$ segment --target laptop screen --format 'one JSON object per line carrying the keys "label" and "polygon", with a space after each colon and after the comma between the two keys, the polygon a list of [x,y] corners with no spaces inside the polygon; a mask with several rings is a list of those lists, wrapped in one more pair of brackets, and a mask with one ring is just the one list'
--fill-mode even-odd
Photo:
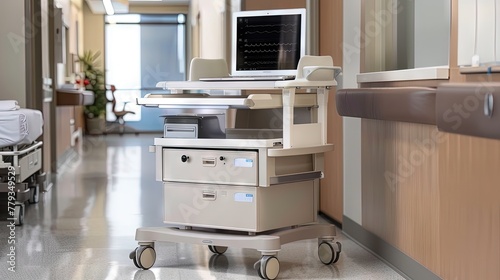
{"label": "laptop screen", "polygon": [[234,76],[248,75],[252,76],[279,75],[295,75],[297,66],[300,59],[305,53],[305,32],[306,28],[305,9],[288,9],[284,10],[270,10],[248,11],[237,12],[233,13],[232,32],[233,43],[232,48],[231,73]]}

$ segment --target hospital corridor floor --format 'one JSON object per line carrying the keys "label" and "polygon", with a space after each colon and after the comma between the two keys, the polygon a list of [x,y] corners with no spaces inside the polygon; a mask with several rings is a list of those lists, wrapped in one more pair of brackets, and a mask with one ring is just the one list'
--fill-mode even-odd
{"label": "hospital corridor floor", "polygon": [[[138,227],[163,226],[163,190],[160,182],[155,181],[155,155],[147,150],[156,134],[85,137],[77,156],[58,170],[56,182],[50,190],[41,194],[38,204],[26,205],[24,224],[11,230],[4,214],[0,223],[0,279],[72,280],[177,279],[195,280],[200,279],[260,279],[253,265],[261,256],[258,251],[251,249],[230,248],[222,255],[214,255],[206,246],[179,243],[159,242],[155,243],[156,261],[151,270],[136,269],[128,254],[137,247],[135,232]],[[345,236],[338,229],[336,241],[342,242],[342,251],[339,262],[332,265],[323,265],[317,257],[318,244],[316,239],[304,240],[283,245],[278,257],[280,265],[279,279],[405,279],[376,257]],[[12,258],[15,263],[15,272],[8,270]],[[9,236],[16,242],[9,244]]]}

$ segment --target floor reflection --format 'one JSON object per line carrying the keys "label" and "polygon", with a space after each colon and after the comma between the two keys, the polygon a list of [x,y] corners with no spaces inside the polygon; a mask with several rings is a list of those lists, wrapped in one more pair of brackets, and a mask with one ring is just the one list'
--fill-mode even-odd
{"label": "floor reflection", "polygon": [[[58,174],[57,183],[46,193],[42,193],[39,204],[27,205],[25,224],[15,229],[16,241],[16,273],[8,272],[5,266],[9,249],[6,237],[10,234],[4,219],[0,222],[0,262],[4,264],[0,269],[0,279],[74,280],[103,279],[190,279],[260,279],[252,265],[261,257],[256,250],[231,248],[223,255],[213,255],[206,246],[164,242],[155,244],[157,256],[155,265],[148,271],[138,270],[129,258],[129,253],[136,248],[135,231],[137,227],[163,226],[163,190],[160,182],[155,181],[155,163],[154,154],[148,152],[148,146],[153,144],[153,134],[140,135],[113,135],[86,138],[77,157],[62,168]],[[317,240],[310,240],[297,242],[285,245],[279,255],[281,266],[280,279],[330,279],[334,278],[353,279],[404,279],[357,245],[340,235],[339,239],[343,244],[343,255],[335,266],[323,266],[317,258]]]}

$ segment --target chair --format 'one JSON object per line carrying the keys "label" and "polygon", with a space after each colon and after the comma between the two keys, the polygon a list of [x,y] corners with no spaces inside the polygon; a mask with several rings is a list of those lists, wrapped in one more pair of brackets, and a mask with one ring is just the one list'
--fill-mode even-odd
{"label": "chair", "polygon": [[[112,102],[112,113],[116,116],[116,120],[114,124],[107,128],[107,132],[109,132],[113,130],[117,127],[118,129],[118,133],[123,134],[125,131],[125,127],[126,129],[125,123],[124,116],[128,114],[135,114],[135,112],[133,111],[126,110],[126,106],[128,102],[124,102],[123,106],[120,111],[117,107],[117,101],[115,93],[116,89],[115,85],[110,85],[106,88],[110,91],[112,96],[112,100],[109,101]],[[134,129],[130,128],[128,129],[132,130]]]}

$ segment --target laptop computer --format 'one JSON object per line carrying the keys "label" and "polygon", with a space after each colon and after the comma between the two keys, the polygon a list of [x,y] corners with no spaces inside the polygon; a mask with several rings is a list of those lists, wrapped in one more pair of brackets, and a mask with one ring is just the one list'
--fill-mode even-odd
{"label": "laptop computer", "polygon": [[235,12],[232,16],[232,36],[231,75],[227,77],[200,78],[201,81],[259,81],[286,80],[295,78],[297,65],[301,57],[305,55],[306,43],[306,9],[281,9],[279,10],[264,10]]}

